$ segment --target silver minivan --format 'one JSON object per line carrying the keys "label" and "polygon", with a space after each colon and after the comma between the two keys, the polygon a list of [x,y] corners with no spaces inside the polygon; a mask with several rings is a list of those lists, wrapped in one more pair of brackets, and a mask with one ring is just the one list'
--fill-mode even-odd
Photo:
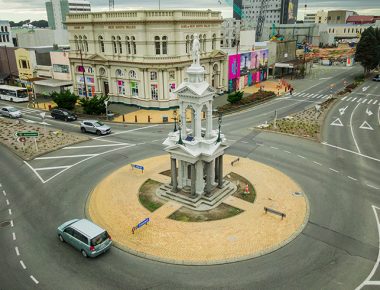
{"label": "silver minivan", "polygon": [[74,219],[69,221],[68,221],[58,227],[57,231],[58,237],[61,242],[66,242],[81,252],[84,257],[95,257],[105,252],[111,248],[112,242],[110,235],[106,231],[90,221],[85,219]]}

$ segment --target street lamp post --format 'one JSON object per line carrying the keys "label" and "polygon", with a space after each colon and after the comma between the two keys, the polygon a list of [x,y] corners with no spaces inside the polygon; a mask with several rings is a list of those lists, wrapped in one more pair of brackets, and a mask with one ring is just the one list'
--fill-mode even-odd
{"label": "street lamp post", "polygon": [[222,112],[217,111],[218,113],[218,137],[216,141],[216,143],[222,142],[221,141],[221,132],[222,116]]}
{"label": "street lamp post", "polygon": [[182,123],[180,117],[178,121],[179,133],[179,139],[177,143],[177,144],[184,145],[182,138],[182,135],[181,137],[182,133],[181,131],[182,129],[182,125],[181,127]]}
{"label": "street lamp post", "polygon": [[174,124],[174,128],[173,132],[176,132],[177,130],[177,110],[174,110],[173,113]]}

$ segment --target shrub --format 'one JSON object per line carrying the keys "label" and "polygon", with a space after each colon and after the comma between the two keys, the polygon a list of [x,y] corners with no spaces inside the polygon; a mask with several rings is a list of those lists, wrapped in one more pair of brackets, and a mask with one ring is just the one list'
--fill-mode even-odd
{"label": "shrub", "polygon": [[91,115],[99,115],[104,114],[106,110],[106,105],[105,107],[104,101],[108,100],[108,96],[95,96],[91,98],[84,98],[80,100],[80,105],[82,106],[84,113]]}
{"label": "shrub", "polygon": [[68,110],[72,110],[75,108],[75,104],[76,104],[79,97],[75,95],[68,90],[66,90],[60,93],[54,92],[51,94],[52,100],[56,103],[59,108],[63,108]]}
{"label": "shrub", "polygon": [[241,91],[237,91],[233,93],[228,95],[227,101],[231,103],[232,104],[238,103],[243,97],[243,92]]}

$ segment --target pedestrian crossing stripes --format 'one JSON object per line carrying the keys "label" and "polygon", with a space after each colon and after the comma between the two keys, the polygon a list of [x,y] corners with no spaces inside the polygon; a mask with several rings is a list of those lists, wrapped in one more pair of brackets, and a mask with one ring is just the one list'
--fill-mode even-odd
{"label": "pedestrian crossing stripes", "polygon": [[[380,105],[380,101],[374,98],[365,98],[355,97],[345,96],[340,99],[341,101],[350,102],[354,102],[360,104],[374,105],[376,104]],[[301,93],[297,92],[292,95],[288,94],[285,95],[288,97],[295,97],[307,99],[315,99],[315,101],[328,99],[332,95],[328,94],[324,94],[306,93]]]}

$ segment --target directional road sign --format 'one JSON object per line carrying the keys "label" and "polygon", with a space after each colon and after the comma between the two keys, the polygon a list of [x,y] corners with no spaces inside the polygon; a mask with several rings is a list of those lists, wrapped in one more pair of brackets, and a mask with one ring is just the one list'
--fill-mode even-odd
{"label": "directional road sign", "polygon": [[14,134],[18,137],[37,137],[39,136],[39,132],[35,131],[19,131]]}

